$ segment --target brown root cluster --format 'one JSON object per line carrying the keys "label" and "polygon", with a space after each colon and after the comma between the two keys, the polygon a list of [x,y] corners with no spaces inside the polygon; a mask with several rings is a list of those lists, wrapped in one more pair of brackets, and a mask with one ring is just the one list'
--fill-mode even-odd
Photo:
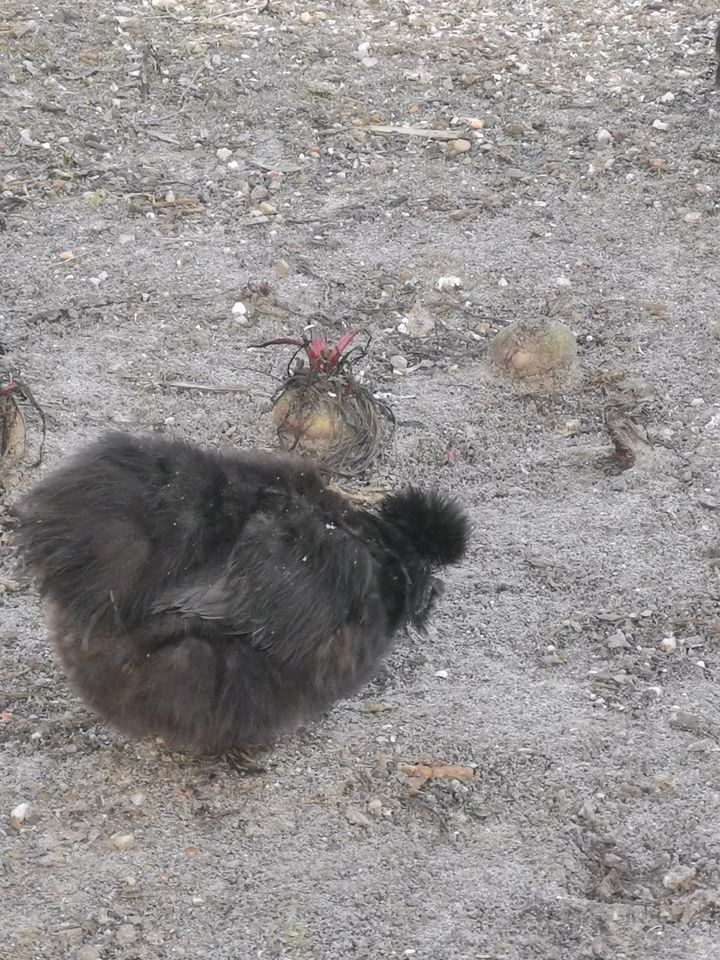
{"label": "brown root cluster", "polygon": [[27,426],[25,416],[21,407],[22,402],[28,405],[38,414],[41,425],[41,438],[38,456],[32,466],[38,466],[42,458],[46,430],[45,413],[37,402],[32,392],[25,383],[13,377],[9,370],[1,369],[0,374],[0,484],[4,481],[11,469],[17,465],[25,454],[27,437]]}
{"label": "brown root cluster", "polygon": [[25,419],[21,410],[12,394],[0,395],[0,481],[2,481],[11,468],[17,464],[24,454],[26,439],[26,428]]}
{"label": "brown root cluster", "polygon": [[320,466],[333,475],[349,477],[358,475],[368,469],[376,458],[387,432],[392,429],[394,418],[389,408],[374,398],[371,392],[355,380],[349,368],[345,366],[333,376],[320,374],[303,367],[288,377],[274,400],[273,419],[281,447],[286,450],[293,450],[312,457]]}

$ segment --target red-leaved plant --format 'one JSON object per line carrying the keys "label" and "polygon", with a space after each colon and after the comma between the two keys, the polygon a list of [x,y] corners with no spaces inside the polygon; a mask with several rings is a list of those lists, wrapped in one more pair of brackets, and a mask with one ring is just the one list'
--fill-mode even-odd
{"label": "red-leaved plant", "polygon": [[299,348],[293,358],[303,351],[312,372],[321,376],[333,376],[346,358],[346,351],[359,332],[358,330],[352,330],[347,333],[331,347],[323,336],[312,339],[307,337],[299,338],[277,338],[257,345],[258,349],[274,345],[292,345]]}
{"label": "red-leaved plant", "polygon": [[357,381],[353,375],[353,368],[367,353],[372,336],[365,331],[366,342],[361,345],[354,341],[361,331],[351,329],[332,345],[324,336],[281,337],[257,345],[258,349],[274,345],[288,345],[296,348],[287,367],[287,375],[273,398],[273,419],[281,446],[287,450],[295,450],[313,458],[327,471],[336,476],[353,476],[364,471],[373,463],[387,432],[382,430],[381,418],[387,421],[391,432],[394,421],[391,409],[374,396],[370,388]]}

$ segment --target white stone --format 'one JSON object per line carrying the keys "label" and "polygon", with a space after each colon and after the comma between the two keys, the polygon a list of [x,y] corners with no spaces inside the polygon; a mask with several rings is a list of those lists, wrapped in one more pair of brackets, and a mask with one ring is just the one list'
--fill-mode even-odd
{"label": "white stone", "polygon": [[662,651],[667,654],[671,654],[676,651],[677,645],[677,639],[673,636],[669,636],[662,639],[660,645]]}
{"label": "white stone", "polygon": [[436,284],[437,289],[440,291],[455,290],[463,288],[463,281],[459,276],[447,275],[439,278]]}

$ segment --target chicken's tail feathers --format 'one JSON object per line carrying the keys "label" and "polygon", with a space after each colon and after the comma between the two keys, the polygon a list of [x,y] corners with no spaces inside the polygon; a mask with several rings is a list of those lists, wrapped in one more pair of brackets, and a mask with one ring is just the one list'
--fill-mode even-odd
{"label": "chicken's tail feathers", "polygon": [[423,491],[411,486],[386,498],[380,504],[380,513],[384,520],[402,532],[424,559],[435,565],[446,565],[456,563],[463,557],[467,550],[470,531],[470,526],[466,513],[455,500],[438,491]]}

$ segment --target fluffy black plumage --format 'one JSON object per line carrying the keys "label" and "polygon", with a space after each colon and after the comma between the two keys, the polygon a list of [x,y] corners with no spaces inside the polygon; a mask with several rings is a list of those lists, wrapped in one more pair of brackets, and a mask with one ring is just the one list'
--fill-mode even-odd
{"label": "fluffy black plumage", "polygon": [[425,492],[409,486],[404,490],[385,498],[380,507],[380,513],[384,520],[404,536],[422,558],[437,566],[453,564],[459,562],[465,552],[467,544],[467,519],[458,504],[438,492]]}
{"label": "fluffy black plumage", "polygon": [[181,441],[110,434],[79,453],[38,485],[18,508],[17,543],[48,602],[50,629],[60,659],[76,690],[94,711],[129,736],[160,735],[174,745],[212,753],[262,744],[356,691],[370,676],[400,628],[411,622],[422,628],[430,613],[437,591],[433,568],[462,559],[469,529],[460,507],[440,495],[411,489],[388,497],[377,510],[358,509],[327,488],[308,460],[256,451],[217,453]]}

